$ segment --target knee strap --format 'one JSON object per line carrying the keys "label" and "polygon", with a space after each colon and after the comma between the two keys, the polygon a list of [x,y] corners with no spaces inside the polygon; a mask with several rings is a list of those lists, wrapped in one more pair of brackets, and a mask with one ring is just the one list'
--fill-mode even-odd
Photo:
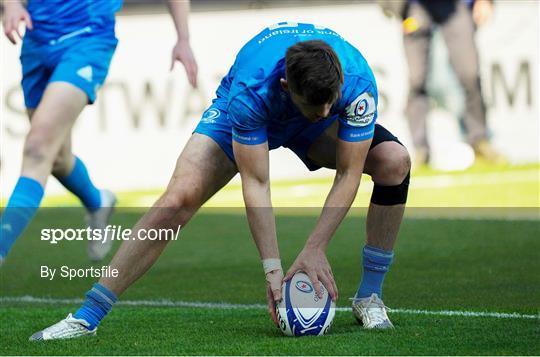
{"label": "knee strap", "polygon": [[405,204],[407,200],[410,177],[410,171],[401,184],[394,186],[382,186],[375,183],[371,198],[371,202],[378,205],[389,206],[400,204]]}

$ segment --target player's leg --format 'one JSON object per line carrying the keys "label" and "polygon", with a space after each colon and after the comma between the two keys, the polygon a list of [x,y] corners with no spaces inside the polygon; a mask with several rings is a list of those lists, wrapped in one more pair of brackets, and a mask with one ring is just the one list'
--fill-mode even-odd
{"label": "player's leg", "polygon": [[471,12],[467,7],[465,3],[458,2],[454,13],[441,26],[441,30],[447,46],[451,64],[465,92],[465,108],[464,123],[468,142],[474,148],[477,155],[494,162],[504,162],[504,158],[490,145],[488,141],[486,115],[486,110],[482,95],[480,75],[480,68],[477,48],[475,42],[475,32],[474,23]]}
{"label": "player's leg", "polygon": [[[93,230],[105,230],[116,203],[116,196],[109,190],[97,188],[91,179],[87,168],[84,162],[77,156],[73,154],[72,150],[71,135],[68,135],[59,152],[54,162],[52,173],[55,177],[64,187],[77,196],[87,211],[86,217],[86,221],[89,227]],[[112,240],[107,240],[103,241],[99,240],[93,240],[88,242],[87,250],[90,260],[97,261],[103,259],[112,248]]]}
{"label": "player's leg", "polygon": [[[232,179],[237,172],[236,165],[228,158],[220,147],[209,137],[195,133],[187,143],[178,160],[174,172],[166,190],[147,213],[140,220],[133,229],[134,232],[141,229],[158,228],[172,228],[176,230],[179,225],[185,226],[201,205]],[[153,264],[169,241],[130,240],[123,243],[110,264],[111,268],[118,269],[119,273],[119,278],[102,278],[99,282],[118,296],[135,281],[146,272],[149,267]]]}
{"label": "player's leg", "polygon": [[[88,174],[85,164],[77,157],[72,152],[72,148],[71,133],[69,133],[61,147],[53,163],[52,173],[58,180],[62,184],[79,198],[85,207],[91,209],[100,207],[100,195],[99,191],[93,184]],[[27,114],[31,122],[36,109],[27,109]]]}
{"label": "player's leg", "polygon": [[[97,36],[74,37],[55,45],[55,52],[61,55],[49,82],[68,82],[79,88],[86,94],[88,105],[95,102],[97,94],[97,89],[101,87],[105,81],[117,42],[113,32]],[[56,159],[56,169],[53,173],[63,186],[78,197],[87,210],[86,220],[89,227],[94,230],[104,230],[112,214],[116,201],[116,197],[111,191],[97,188],[91,180],[87,167],[81,159],[73,155],[71,148],[71,136],[69,136],[64,143]],[[112,247],[111,241],[88,241],[88,255],[91,260],[98,261],[105,257]]]}
{"label": "player's leg", "polygon": [[21,174],[11,195],[1,219],[0,257],[5,257],[16,240],[22,233],[34,215],[41,202],[47,178],[51,173],[54,161],[65,139],[69,134],[74,123],[79,114],[86,104],[87,100],[85,93],[71,84],[58,82],[49,84],[46,88],[32,118],[30,130],[25,138]]}
{"label": "player's leg", "polygon": [[72,149],[71,132],[62,145],[54,161],[52,173],[55,178],[67,189],[79,198],[82,204],[90,211],[95,211],[101,207],[101,199],[100,190],[95,186],[90,178],[87,168],[83,161],[72,153]]}
{"label": "player's leg", "polygon": [[104,277],[87,292],[85,301],[81,308],[73,315],[48,328],[33,335],[30,339],[35,340],[77,337],[94,333],[98,324],[111,309],[118,296],[146,272],[154,264],[170,240],[140,240],[135,238],[139,230],[160,229],[177,229],[179,225],[185,226],[201,205],[229,181],[237,172],[236,166],[212,138],[195,132],[187,143],[177,162],[174,172],[166,190],[147,213],[137,223],[133,229],[131,240],[124,241],[110,263],[110,268],[118,271],[118,277]]}
{"label": "player's leg", "polygon": [[410,160],[406,149],[384,128],[380,126],[379,130],[385,133],[379,135],[386,140],[373,145],[366,160],[365,172],[371,176],[374,184],[371,200],[366,221],[367,242],[363,250],[363,264],[364,270],[362,279],[355,297],[366,298],[375,293],[380,299],[382,295],[382,286],[385,274],[388,270],[393,258],[393,249],[396,242],[406,203],[409,183]]}
{"label": "player's leg", "polygon": [[[86,166],[82,160],[73,154],[72,147],[71,134],[69,134],[62,146],[53,164],[52,174],[62,185],[79,198],[81,202],[88,211],[86,219],[90,228],[95,229],[104,229],[108,223],[111,214],[116,201],[114,194],[108,190],[101,190],[96,187],[91,180]],[[88,256],[93,261],[99,261],[105,257],[112,247],[112,241],[103,242],[98,240],[88,241]],[[31,121],[35,109],[28,109],[27,113]]]}
{"label": "player's leg", "polygon": [[[396,242],[406,203],[409,181],[410,159],[406,149],[390,132],[380,125],[376,125],[374,138],[367,156],[364,171],[371,176],[374,183],[374,187],[366,221],[366,227],[367,239],[362,251],[363,261],[363,275],[354,299],[353,308],[356,317],[368,328],[384,328],[393,327],[387,316],[382,299],[382,286],[385,275],[388,271],[393,259],[393,248]],[[314,141],[308,152],[308,158],[317,165],[329,168],[335,168],[337,121]]]}
{"label": "player's leg", "polygon": [[414,2],[409,5],[407,16],[403,23],[403,37],[404,49],[408,65],[409,75],[409,92],[406,113],[415,150],[415,163],[419,165],[424,164],[429,162],[429,145],[427,135],[426,121],[429,108],[429,99],[426,86],[429,62],[429,55],[432,33],[432,21],[429,15],[420,3]]}

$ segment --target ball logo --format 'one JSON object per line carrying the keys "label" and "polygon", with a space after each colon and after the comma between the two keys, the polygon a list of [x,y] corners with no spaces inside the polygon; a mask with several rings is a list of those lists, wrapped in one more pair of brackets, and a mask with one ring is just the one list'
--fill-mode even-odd
{"label": "ball logo", "polygon": [[361,116],[365,114],[368,110],[369,106],[368,102],[366,99],[362,99],[357,105],[356,113]]}
{"label": "ball logo", "polygon": [[303,272],[297,272],[292,279],[283,283],[282,288],[282,294],[283,298],[276,306],[276,313],[281,331],[288,336],[306,336],[310,335],[315,336],[324,334],[328,331],[327,327],[331,324],[335,314],[335,303],[331,300],[326,291],[323,292],[324,297],[318,302],[312,301],[316,296],[315,289],[308,276]]}
{"label": "ball logo", "polygon": [[305,293],[311,293],[313,290],[313,288],[309,282],[304,282],[306,281],[298,280],[295,285],[297,289]]}

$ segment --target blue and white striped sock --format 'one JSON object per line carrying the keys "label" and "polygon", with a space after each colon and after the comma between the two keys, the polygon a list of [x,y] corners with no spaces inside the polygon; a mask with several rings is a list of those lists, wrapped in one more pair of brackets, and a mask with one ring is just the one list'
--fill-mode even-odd
{"label": "blue and white striped sock", "polygon": [[95,328],[100,322],[111,310],[113,305],[118,300],[115,294],[104,286],[96,282],[91,289],[86,294],[86,298],[83,304],[73,316],[78,319],[83,319],[89,323],[88,329],[91,330]]}
{"label": "blue and white striped sock", "polygon": [[370,297],[373,293],[377,294],[382,299],[382,288],[385,275],[388,271],[393,259],[393,251],[387,251],[366,245],[363,249],[363,274],[361,282],[356,295],[357,298],[365,298]]}

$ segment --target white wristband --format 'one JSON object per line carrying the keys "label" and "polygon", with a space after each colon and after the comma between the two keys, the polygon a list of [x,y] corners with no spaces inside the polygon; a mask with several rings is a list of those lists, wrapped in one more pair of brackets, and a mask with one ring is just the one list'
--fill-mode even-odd
{"label": "white wristband", "polygon": [[261,260],[265,274],[275,270],[282,270],[281,259],[272,258],[270,259],[265,259]]}

